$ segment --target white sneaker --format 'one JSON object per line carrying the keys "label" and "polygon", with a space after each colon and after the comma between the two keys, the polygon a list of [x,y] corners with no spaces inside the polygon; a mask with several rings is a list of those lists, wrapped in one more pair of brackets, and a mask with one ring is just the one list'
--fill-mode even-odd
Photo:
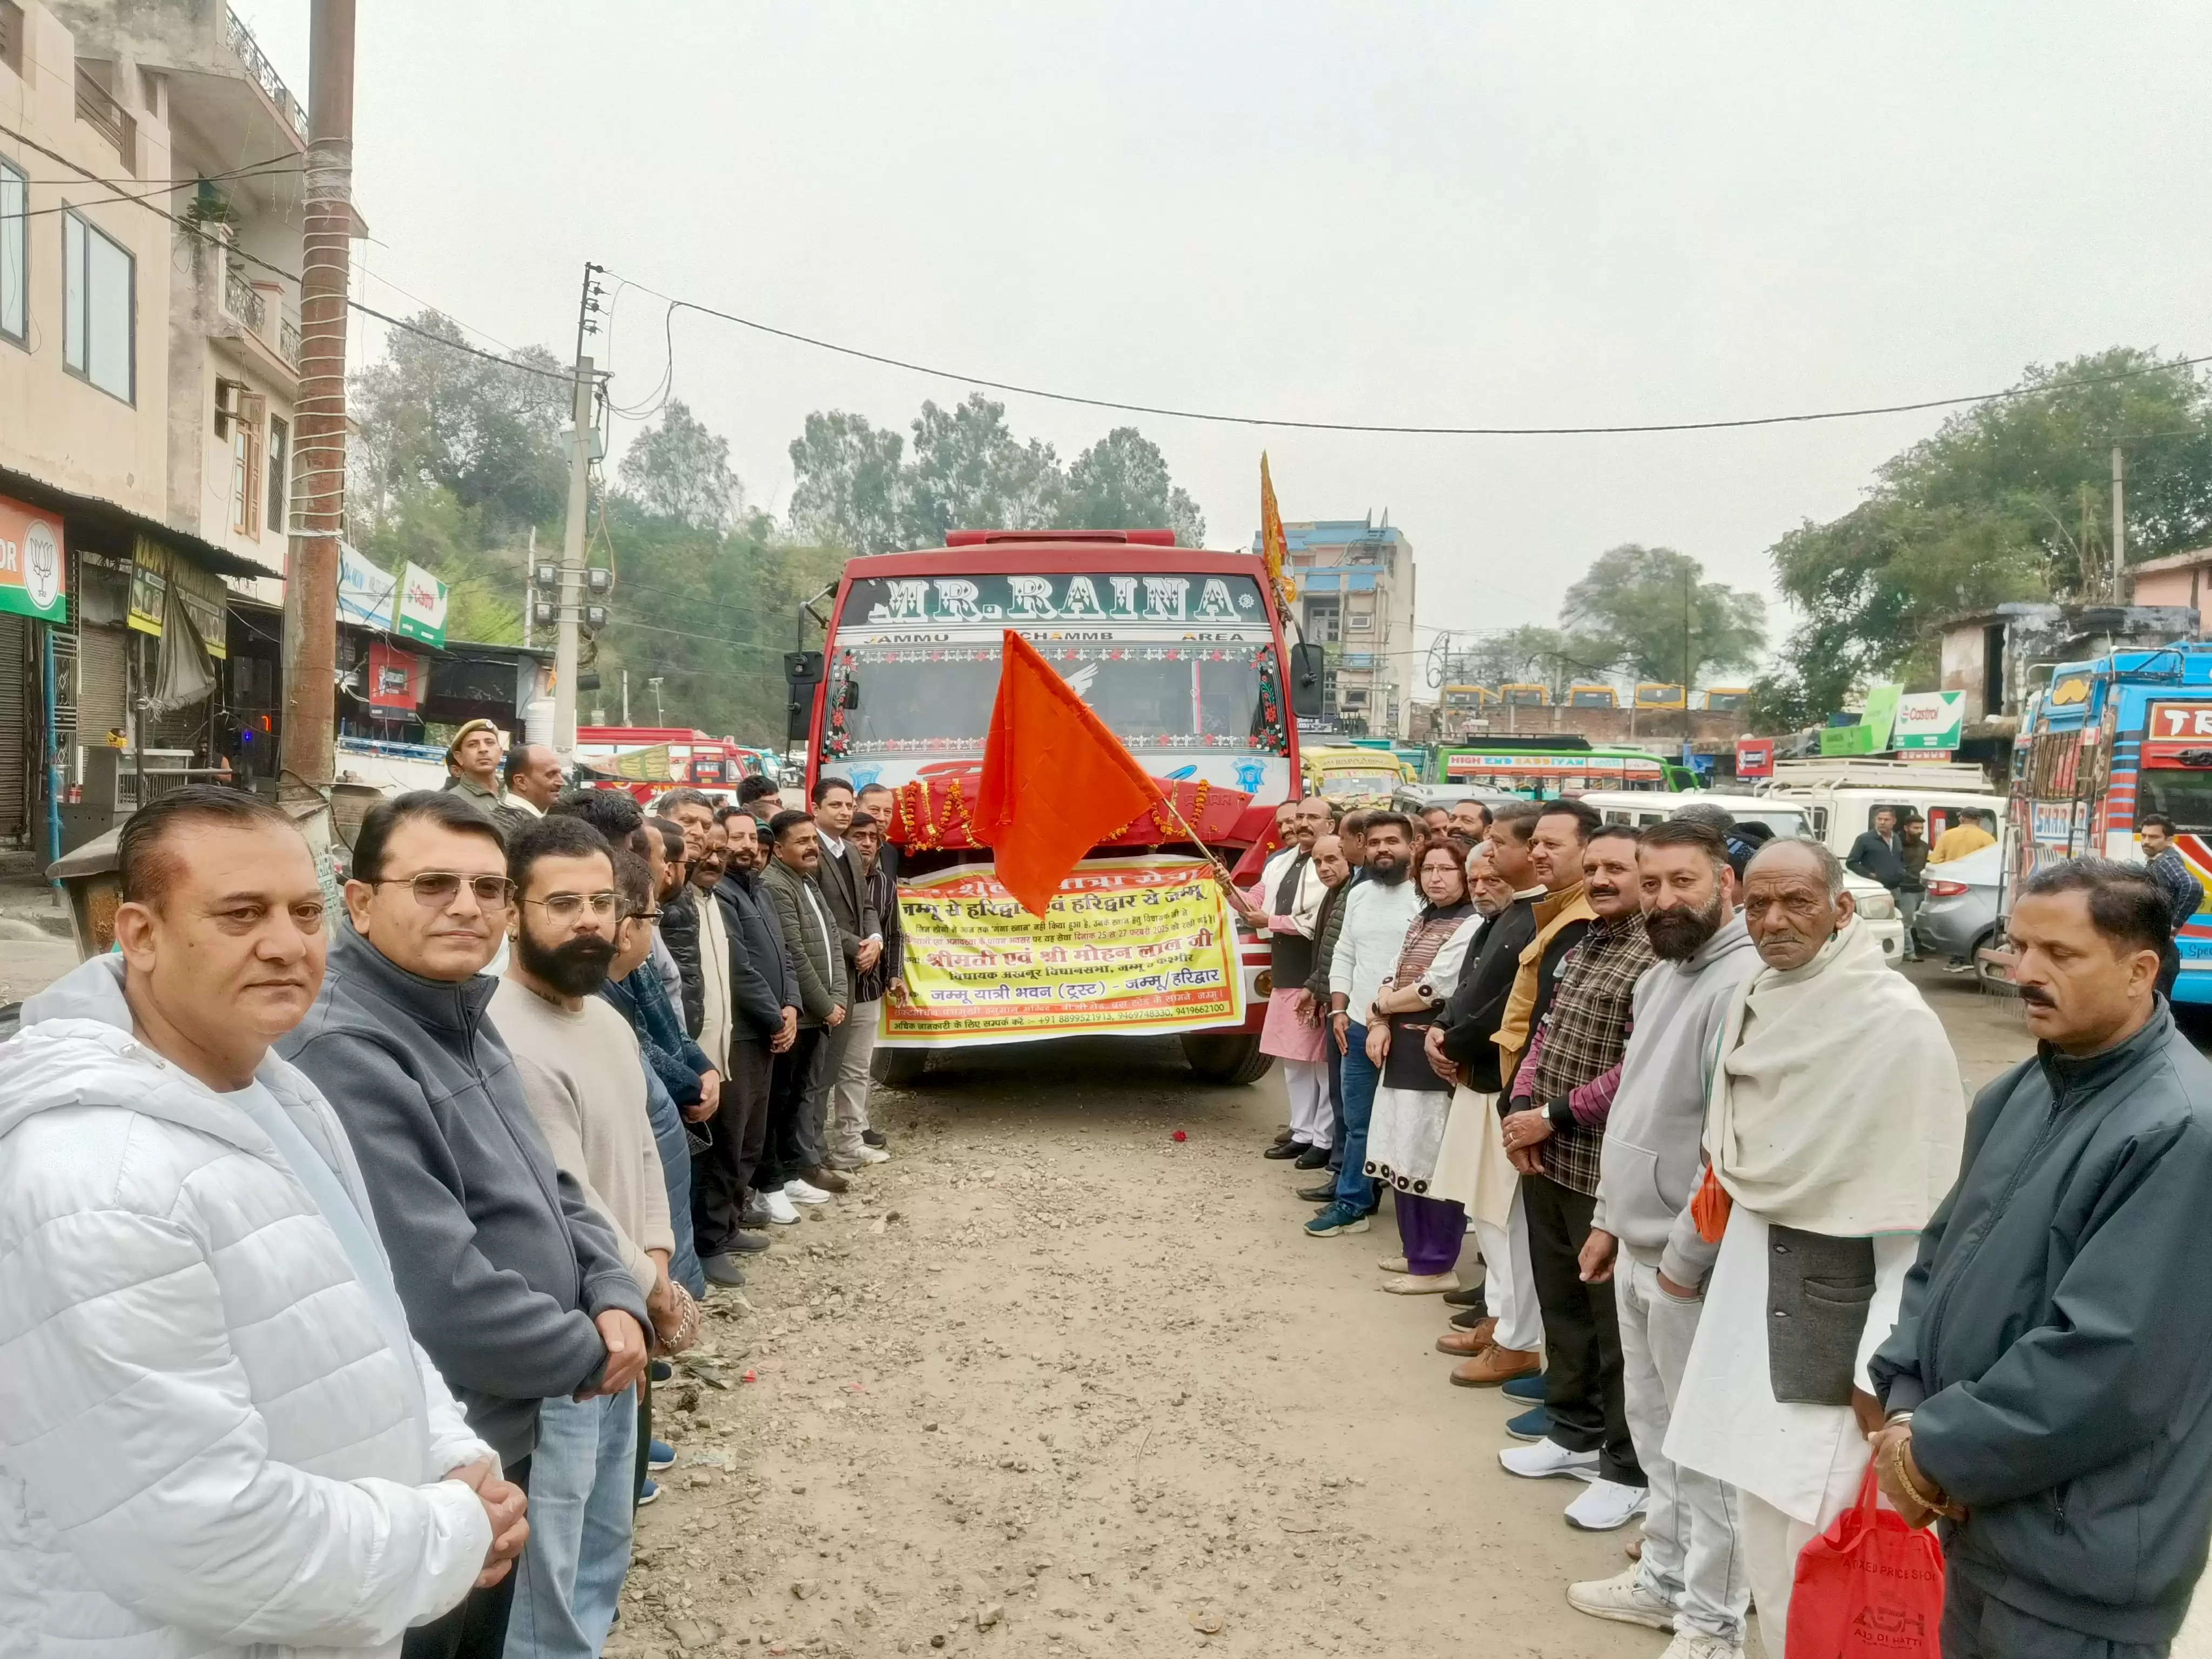
{"label": "white sneaker", "polygon": [[760,1198],[769,1220],[775,1224],[797,1224],[801,1218],[792,1200],[781,1189],[761,1194]]}
{"label": "white sneaker", "polygon": [[1617,1530],[1647,1508],[1649,1489],[1595,1478],[1567,1508],[1564,1516],[1570,1525],[1588,1532]]}
{"label": "white sneaker", "polygon": [[890,1160],[890,1155],[886,1151],[864,1145],[849,1154],[841,1155],[841,1162],[856,1168],[881,1164]]}
{"label": "white sneaker", "polygon": [[1678,1632],[1659,1659],[1743,1659],[1745,1650],[1741,1644],[1732,1644],[1723,1638],[1699,1632]]}
{"label": "white sneaker", "polygon": [[782,1189],[784,1195],[795,1203],[811,1205],[825,1204],[830,1201],[832,1194],[809,1183],[799,1178],[792,1178]]}
{"label": "white sneaker", "polygon": [[1595,1482],[1599,1458],[1597,1451],[1573,1452],[1547,1437],[1529,1443],[1502,1449],[1498,1455],[1502,1467],[1508,1472],[1524,1478],[1537,1479],[1565,1476]]}
{"label": "white sneaker", "polygon": [[[1570,1606],[1585,1613],[1610,1621],[1640,1625],[1670,1632],[1674,1630],[1676,1611],[1672,1602],[1646,1588],[1640,1580],[1640,1564],[1632,1564],[1612,1578],[1570,1583],[1566,1594]],[[1609,1483],[1594,1483],[1589,1491]]]}

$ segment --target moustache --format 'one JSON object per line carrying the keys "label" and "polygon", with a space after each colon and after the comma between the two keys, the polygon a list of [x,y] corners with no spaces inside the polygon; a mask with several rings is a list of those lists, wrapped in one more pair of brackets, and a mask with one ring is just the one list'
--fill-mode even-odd
{"label": "moustache", "polygon": [[2017,987],[2017,994],[2022,1002],[2033,1006],[2055,1009],[2056,1000],[2049,994],[2039,988],[2030,986]]}

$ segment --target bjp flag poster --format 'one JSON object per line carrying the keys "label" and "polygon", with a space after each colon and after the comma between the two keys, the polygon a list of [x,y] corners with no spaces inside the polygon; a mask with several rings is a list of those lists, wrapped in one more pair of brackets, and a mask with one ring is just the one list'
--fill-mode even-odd
{"label": "bjp flag poster", "polygon": [[1131,1034],[1169,1033],[1242,1024],[1245,1006],[1237,941],[1224,899],[1204,860],[1185,856],[1082,860],[1060,882],[1042,917],[1030,913],[989,871],[971,866],[901,881],[903,994],[885,995],[879,1043],[890,1048],[936,1048],[981,1042],[997,1044],[1092,1031]]}

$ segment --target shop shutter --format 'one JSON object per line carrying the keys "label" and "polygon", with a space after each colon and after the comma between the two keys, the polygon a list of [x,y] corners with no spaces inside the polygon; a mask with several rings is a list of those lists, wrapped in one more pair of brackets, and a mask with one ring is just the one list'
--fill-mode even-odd
{"label": "shop shutter", "polygon": [[28,649],[35,632],[24,617],[0,612],[0,839],[20,839],[27,822],[27,784],[31,770],[30,748],[34,740],[33,730],[27,717],[27,685],[32,671]]}
{"label": "shop shutter", "polygon": [[130,638],[126,630],[87,625],[80,629],[77,698],[77,741],[84,746],[103,744],[109,730],[125,726],[126,702],[126,657]]}

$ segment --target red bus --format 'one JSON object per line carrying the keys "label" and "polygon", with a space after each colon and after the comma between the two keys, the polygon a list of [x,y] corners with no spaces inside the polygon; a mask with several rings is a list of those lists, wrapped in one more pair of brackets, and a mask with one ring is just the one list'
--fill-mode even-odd
{"label": "red bus", "polygon": [[[685,785],[732,798],[744,777],[763,773],[759,750],[745,748],[729,738],[717,738],[694,729],[580,726],[577,732],[577,760],[614,786],[626,787],[645,804],[669,788]],[[637,775],[641,769],[654,773],[649,781]]]}
{"label": "red bus", "polygon": [[[899,791],[890,837],[900,843],[902,883],[954,872],[988,873],[990,852],[968,840],[960,803],[974,801],[999,675],[1004,629],[1024,634],[1155,778],[1176,788],[1176,803],[1216,855],[1234,867],[1268,835],[1276,805],[1298,793],[1297,718],[1319,714],[1322,666],[1318,647],[1287,645],[1275,596],[1257,555],[1177,549],[1169,531],[953,532],[942,548],[856,557],[847,562],[828,622],[824,653],[793,654],[792,737],[806,740],[808,789],[823,772]],[[1236,951],[1245,1015],[1237,1024],[1179,1031],[1191,1067],[1206,1080],[1251,1082],[1267,1068],[1257,1048],[1267,997],[1265,942],[1244,939]],[[1096,850],[1103,881],[1121,859],[1196,851],[1173,821],[1155,811]],[[1066,1026],[1024,1016],[1015,1005],[958,1042],[1018,1042],[1065,1033]],[[882,1047],[894,1079],[916,1075],[936,1041],[902,1038],[887,1007]],[[1121,1024],[1103,1006],[1084,1031],[1159,1030],[1139,1018]]]}

